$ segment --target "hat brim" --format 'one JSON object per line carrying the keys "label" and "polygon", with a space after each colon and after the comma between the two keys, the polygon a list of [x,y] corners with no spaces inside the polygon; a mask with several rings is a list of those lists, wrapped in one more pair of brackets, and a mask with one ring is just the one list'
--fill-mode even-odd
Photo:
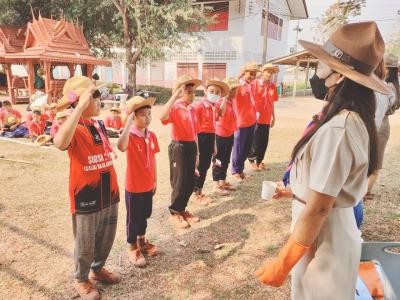
{"label": "hat brim", "polygon": [[156,100],[156,98],[152,97],[151,97],[144,99],[142,102],[138,103],[133,103],[128,100],[126,103],[127,111],[126,111],[129,116],[132,112],[133,112],[142,107],[149,106],[153,106]]}
{"label": "hat brim", "polygon": [[[63,96],[57,103],[57,110],[60,111],[61,111],[67,108],[72,104],[70,103],[67,95],[63,95]],[[74,91],[78,97],[82,95],[86,90],[88,88],[82,88],[74,90]],[[107,86],[107,83],[103,83],[95,86],[93,86],[94,90],[95,91]]]}
{"label": "hat brim", "polygon": [[206,83],[206,88],[211,85],[214,85],[220,87],[222,91],[221,97],[226,97],[229,93],[230,89],[228,85],[225,83],[221,81],[215,80],[208,80]]}
{"label": "hat brim", "polygon": [[183,86],[190,84],[193,84],[195,89],[197,89],[201,84],[202,83],[201,80],[197,79],[192,79],[190,80],[184,81],[177,84],[176,85],[171,93],[174,94],[176,90],[177,90]]}
{"label": "hat brim", "polygon": [[373,73],[366,75],[359,72],[353,69],[349,66],[341,62],[337,59],[329,54],[324,50],[322,46],[314,43],[302,40],[298,40],[301,46],[327,65],[333,70],[354,81],[360,84],[378,92],[384,94],[390,94],[391,90],[386,86],[384,82],[380,79]]}
{"label": "hat brim", "polygon": [[269,67],[263,68],[261,70],[261,72],[263,72],[267,70],[269,70],[273,72],[274,73],[279,73],[280,69],[279,67],[275,66],[271,67]]}
{"label": "hat brim", "polygon": [[49,135],[41,135],[39,136],[38,136],[36,140],[35,139],[34,144],[41,146],[46,144],[47,143],[51,141],[51,136]]}
{"label": "hat brim", "polygon": [[122,111],[118,108],[113,107],[113,108],[110,109],[110,111],[115,111],[119,113]]}

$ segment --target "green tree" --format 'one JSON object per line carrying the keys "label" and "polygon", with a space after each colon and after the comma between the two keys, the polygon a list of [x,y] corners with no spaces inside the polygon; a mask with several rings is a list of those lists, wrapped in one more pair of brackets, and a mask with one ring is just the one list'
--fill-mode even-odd
{"label": "green tree", "polygon": [[338,29],[342,25],[348,24],[350,17],[354,17],[360,15],[364,6],[365,6],[366,0],[349,0],[347,1],[339,1],[329,6],[322,17],[318,18],[316,26],[314,28],[316,35],[315,40],[322,43],[326,41],[332,33]]}
{"label": "green tree", "polygon": [[212,18],[207,17],[207,8],[204,12],[199,5],[194,5],[196,0],[79,0],[0,0],[0,24],[6,24],[23,25],[32,20],[31,9],[37,15],[40,10],[41,16],[59,18],[64,15],[68,20],[72,20],[83,25],[83,31],[94,53],[99,56],[108,56],[117,55],[117,49],[123,49],[123,55],[126,61],[129,72],[128,88],[132,94],[136,88],[136,68],[140,60],[159,58],[163,58],[167,50],[185,47],[186,35],[195,35],[199,37],[196,32],[188,32],[190,28],[201,29],[204,25],[214,22]]}

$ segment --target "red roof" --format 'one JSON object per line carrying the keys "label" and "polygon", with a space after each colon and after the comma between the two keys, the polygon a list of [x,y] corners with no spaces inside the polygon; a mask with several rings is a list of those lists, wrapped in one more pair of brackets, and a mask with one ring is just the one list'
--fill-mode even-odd
{"label": "red roof", "polygon": [[16,26],[12,26],[0,25],[0,60],[7,53],[11,53],[22,52],[25,40],[25,28],[18,27]]}
{"label": "red roof", "polygon": [[109,61],[94,57],[90,50],[89,46],[83,33],[82,29],[79,25],[69,22],[64,19],[58,20],[43,18],[39,15],[38,19],[34,18],[32,22],[28,23],[26,33],[26,37],[23,44],[23,49],[17,53],[6,53],[6,59],[18,62],[22,62],[28,58],[51,61],[61,63],[89,64],[100,65],[112,65]]}

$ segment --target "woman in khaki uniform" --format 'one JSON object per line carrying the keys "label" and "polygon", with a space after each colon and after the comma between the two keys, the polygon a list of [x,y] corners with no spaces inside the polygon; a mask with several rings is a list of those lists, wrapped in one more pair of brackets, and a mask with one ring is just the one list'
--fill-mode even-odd
{"label": "woman in khaki uniform", "polygon": [[290,175],[291,189],[278,188],[276,199],[285,194],[293,196],[291,236],[277,258],[269,261],[255,273],[263,283],[274,286],[281,286],[292,268],[292,300],[328,300],[332,299],[353,300],[355,296],[355,289],[361,250],[361,241],[353,213],[353,206],[367,192],[367,177],[376,170],[377,160],[376,146],[377,136],[374,120],[375,106],[374,90],[387,94],[390,92],[383,82],[373,75],[373,71],[382,59],[384,51],[384,43],[376,24],[373,21],[346,25],[337,30],[323,46],[300,40],[301,45],[319,59],[319,68],[323,68],[325,75],[325,85],[331,90],[320,119],[313,130],[300,139],[293,151],[292,158],[294,162]]}

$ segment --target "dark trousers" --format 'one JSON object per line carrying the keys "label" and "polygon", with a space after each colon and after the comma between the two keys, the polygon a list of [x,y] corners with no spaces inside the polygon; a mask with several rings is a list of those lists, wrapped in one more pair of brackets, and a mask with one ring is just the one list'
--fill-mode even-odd
{"label": "dark trousers", "polygon": [[[224,137],[216,135],[216,139],[217,153],[215,157],[212,171],[213,175],[213,181],[225,180],[227,175],[227,171],[229,164],[230,159],[234,140],[234,135],[228,137]],[[220,160],[220,165],[216,164],[216,160]]]}
{"label": "dark trousers", "polygon": [[253,163],[255,160],[257,164],[260,164],[263,160],[268,146],[269,138],[270,125],[264,124],[257,124],[255,130],[252,148],[249,155],[249,161]]}
{"label": "dark trousers", "polygon": [[170,164],[170,181],[172,189],[171,198],[171,205],[169,208],[171,213],[179,213],[184,212],[194,187],[195,170],[197,151],[197,147],[195,142],[186,142],[172,141],[168,149]]}
{"label": "dark trousers", "polygon": [[199,163],[198,167],[199,175],[195,177],[194,192],[201,192],[202,187],[203,188],[207,173],[207,172],[210,167],[212,156],[214,152],[215,140],[215,133],[199,133],[198,136],[199,158]]}
{"label": "dark trousers", "polygon": [[142,236],[146,234],[147,224],[147,219],[152,215],[152,209],[153,193],[152,191],[141,193],[131,193],[125,190],[125,200],[127,213],[126,224],[127,238],[127,242],[131,244],[136,244],[138,236]]}
{"label": "dark trousers", "polygon": [[255,127],[255,125],[249,127],[241,128],[237,129],[234,135],[234,139],[232,157],[232,173],[235,174],[239,173],[243,173],[245,161],[247,159],[252,146]]}

